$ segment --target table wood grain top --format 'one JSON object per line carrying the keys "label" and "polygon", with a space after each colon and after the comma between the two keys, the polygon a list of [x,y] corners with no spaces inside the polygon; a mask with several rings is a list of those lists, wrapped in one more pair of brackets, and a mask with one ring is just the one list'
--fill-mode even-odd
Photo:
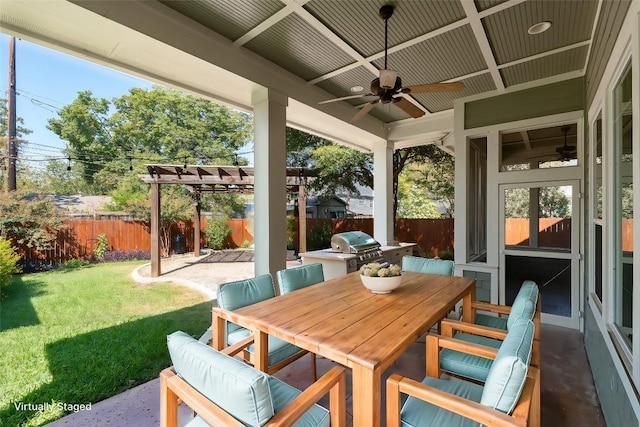
{"label": "table wood grain top", "polygon": [[235,310],[232,315],[234,322],[251,329],[257,329],[349,367],[356,365],[372,370],[384,370],[424,333],[446,314],[462,297],[470,293],[475,284],[475,280],[461,277],[402,272],[402,285],[388,294],[374,294],[364,287],[357,272],[355,272],[255,304]]}

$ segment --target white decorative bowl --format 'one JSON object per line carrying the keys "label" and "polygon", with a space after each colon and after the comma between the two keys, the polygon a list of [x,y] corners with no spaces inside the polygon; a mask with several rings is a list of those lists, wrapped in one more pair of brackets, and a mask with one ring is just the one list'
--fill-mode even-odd
{"label": "white decorative bowl", "polygon": [[385,277],[376,277],[360,275],[363,285],[372,292],[378,294],[385,294],[390,292],[398,287],[401,283],[401,276]]}

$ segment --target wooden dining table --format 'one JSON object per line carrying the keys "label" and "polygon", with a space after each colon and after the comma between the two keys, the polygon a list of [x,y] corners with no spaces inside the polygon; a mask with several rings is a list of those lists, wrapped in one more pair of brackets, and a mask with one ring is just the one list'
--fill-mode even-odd
{"label": "wooden dining table", "polygon": [[462,299],[465,306],[475,299],[475,280],[470,278],[403,272],[401,285],[389,294],[374,294],[363,286],[358,271],[229,312],[219,308],[213,308],[213,333],[223,333],[225,319],[252,330],[255,338],[256,368],[266,372],[267,364],[267,337],[271,335],[352,369],[353,399],[353,425],[359,427],[375,427],[381,425],[381,399],[382,375],[415,341],[441,319]]}

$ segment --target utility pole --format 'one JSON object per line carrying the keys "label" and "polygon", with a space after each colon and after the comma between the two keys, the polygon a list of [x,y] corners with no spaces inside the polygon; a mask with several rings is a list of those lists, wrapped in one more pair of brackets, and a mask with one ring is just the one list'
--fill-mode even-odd
{"label": "utility pole", "polygon": [[17,151],[16,140],[16,86],[15,63],[15,37],[9,37],[9,85],[8,108],[8,179],[8,191],[15,191],[17,186],[16,173]]}

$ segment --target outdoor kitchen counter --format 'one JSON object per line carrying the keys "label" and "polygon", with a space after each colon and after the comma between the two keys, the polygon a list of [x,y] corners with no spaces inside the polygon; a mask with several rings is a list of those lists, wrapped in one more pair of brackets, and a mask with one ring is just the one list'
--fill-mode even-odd
{"label": "outdoor kitchen counter", "polygon": [[[354,271],[358,269],[356,254],[347,254],[334,251],[330,249],[319,250],[301,253],[298,255],[301,257],[303,265],[318,263],[322,263],[324,276],[326,280],[341,276]],[[399,246],[381,246],[380,248],[386,261],[395,264],[401,264],[402,257],[405,255],[412,255],[414,250],[418,245],[414,243],[399,243]]]}

